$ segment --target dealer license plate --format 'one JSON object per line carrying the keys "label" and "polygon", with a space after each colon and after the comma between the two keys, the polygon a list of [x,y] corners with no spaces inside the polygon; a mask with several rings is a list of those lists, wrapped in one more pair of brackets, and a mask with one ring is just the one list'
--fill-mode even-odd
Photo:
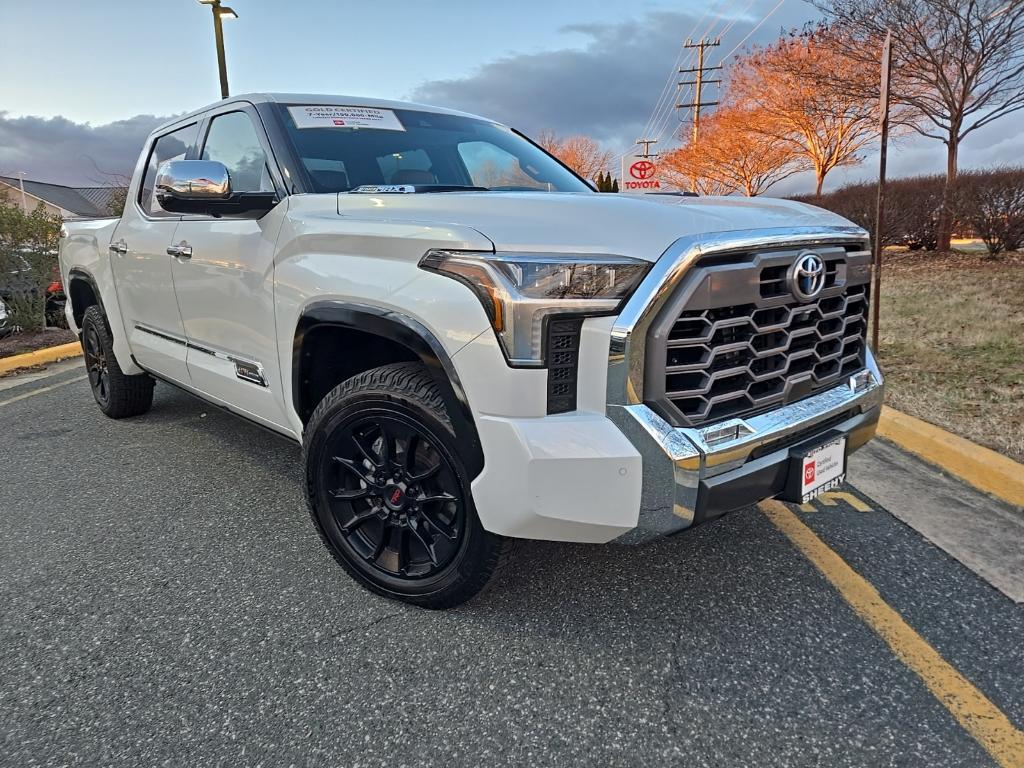
{"label": "dealer license plate", "polygon": [[800,488],[801,503],[806,503],[821,494],[837,487],[844,482],[846,475],[846,437],[841,437],[811,450],[802,457],[801,467],[802,473]]}

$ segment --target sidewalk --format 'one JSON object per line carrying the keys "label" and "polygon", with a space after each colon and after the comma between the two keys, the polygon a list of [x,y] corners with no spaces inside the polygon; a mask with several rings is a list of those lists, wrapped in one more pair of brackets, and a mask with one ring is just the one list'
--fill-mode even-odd
{"label": "sidewalk", "polygon": [[849,482],[892,514],[1019,604],[1024,604],[1024,512],[1000,500],[981,492],[882,439],[876,439],[850,457]]}

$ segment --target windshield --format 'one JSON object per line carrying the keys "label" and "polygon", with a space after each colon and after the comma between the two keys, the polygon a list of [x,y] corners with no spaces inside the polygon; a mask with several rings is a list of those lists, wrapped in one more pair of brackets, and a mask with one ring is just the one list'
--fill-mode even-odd
{"label": "windshield", "polygon": [[314,192],[344,192],[366,185],[398,185],[474,187],[505,191],[592,192],[584,182],[538,147],[504,126],[472,118],[413,110],[309,105],[280,106],[280,120],[309,176]]}

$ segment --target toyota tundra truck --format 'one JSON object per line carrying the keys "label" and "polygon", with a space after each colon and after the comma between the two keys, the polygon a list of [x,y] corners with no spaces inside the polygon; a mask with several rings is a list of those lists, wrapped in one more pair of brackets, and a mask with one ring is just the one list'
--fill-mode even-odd
{"label": "toyota tundra truck", "polygon": [[849,454],[874,436],[884,381],[866,341],[871,264],[866,232],[830,212],[780,199],[602,194],[519,132],[485,118],[446,109],[355,97],[255,94],[227,99],[162,125],[149,136],[134,171],[122,217],[65,223],[59,248],[68,322],[81,338],[91,391],[103,414],[118,420],[147,412],[159,379],[302,444],[308,510],[328,551],[355,580],[374,592],[433,609],[454,606],[475,595],[508,560],[516,539],[637,543],[664,536],[772,496],[800,503],[844,481]]}

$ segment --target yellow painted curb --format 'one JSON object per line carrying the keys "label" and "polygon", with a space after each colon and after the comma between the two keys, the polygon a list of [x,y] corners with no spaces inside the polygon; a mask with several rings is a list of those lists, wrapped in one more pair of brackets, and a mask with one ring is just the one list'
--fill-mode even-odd
{"label": "yellow painted curb", "polygon": [[34,366],[57,361],[66,358],[82,355],[82,349],[79,342],[71,342],[66,344],[41,349],[0,359],[0,375],[21,368]]}
{"label": "yellow painted curb", "polygon": [[1024,466],[996,452],[973,443],[926,422],[883,405],[877,434],[985,492],[992,494],[1018,506],[1024,507]]}

